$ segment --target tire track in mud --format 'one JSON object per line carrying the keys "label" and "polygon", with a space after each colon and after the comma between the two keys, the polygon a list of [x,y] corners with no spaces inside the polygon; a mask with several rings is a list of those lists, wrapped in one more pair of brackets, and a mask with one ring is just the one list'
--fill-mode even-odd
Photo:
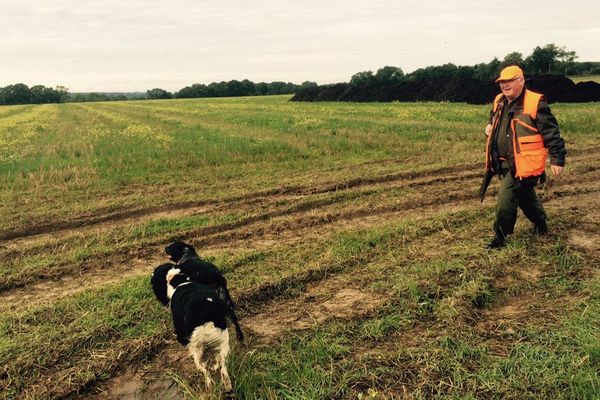
{"label": "tire track in mud", "polygon": [[[264,285],[258,288],[234,294],[238,301],[240,310],[243,314],[242,323],[252,323],[254,317],[260,319],[260,314],[273,309],[278,310],[289,306],[299,311],[287,321],[297,328],[310,327],[312,323],[311,319],[317,322],[332,316],[336,318],[336,311],[329,310],[324,315],[311,313],[312,308],[305,313],[295,304],[309,299],[306,293],[310,293],[316,287],[328,287],[329,283],[337,281],[353,271],[354,266],[367,264],[369,259],[354,259],[345,264],[329,266],[319,270],[313,270],[299,276],[295,276],[269,285]],[[592,169],[580,180],[589,184],[583,189],[577,185],[578,181],[554,185],[553,191],[545,198],[551,208],[565,199],[577,199],[583,196],[594,197],[600,189],[597,184],[589,185],[590,181],[598,182],[597,178],[592,180],[587,174],[593,174],[596,170]],[[135,356],[135,360],[148,356],[156,358],[160,363],[162,351],[171,345],[166,342],[147,349],[145,356]],[[361,293],[354,291],[340,292],[332,297],[338,300],[350,299],[348,304],[355,304],[352,299],[361,298]],[[470,200],[477,197],[471,193],[467,195],[457,193],[451,194],[456,196],[456,207],[474,207],[466,203]],[[433,205],[438,210],[447,207],[446,199],[440,197],[438,202]],[[412,239],[418,241],[422,237],[427,237],[436,230],[424,232]],[[124,364],[120,366],[118,370],[124,370],[130,365],[129,361],[124,360]],[[274,338],[285,333],[285,328],[273,333]],[[92,383],[87,385],[88,390],[103,384]],[[367,210],[354,210],[353,213],[364,213],[371,216]],[[394,210],[398,205],[389,205],[381,208]],[[206,240],[213,245],[219,244],[223,238],[216,241]],[[123,378],[122,373],[117,373],[114,379]],[[185,357],[181,362],[187,364],[191,361]],[[430,214],[434,211],[423,210],[424,214]],[[232,244],[226,240],[221,243],[228,243],[228,248]],[[266,334],[258,332],[258,338]],[[283,233],[290,229],[282,228]],[[461,221],[466,225],[470,221]],[[446,189],[441,186],[440,191]],[[289,299],[291,292],[293,298]],[[352,215],[352,213],[340,215]],[[321,225],[327,225],[327,221]]]}
{"label": "tire track in mud", "polygon": [[[317,235],[336,229],[363,224],[367,226],[380,224],[392,218],[411,217],[419,217],[450,209],[462,209],[477,206],[477,196],[469,186],[456,191],[449,191],[443,186],[437,189],[438,194],[417,202],[412,198],[392,204],[373,207],[370,206],[330,211],[322,207],[337,203],[337,199],[323,199],[256,216],[236,224],[203,228],[190,233],[190,237],[195,245],[207,250],[222,248],[265,248],[272,244],[298,240],[311,235]],[[20,281],[1,283],[4,293],[0,294],[0,299],[9,300],[19,295],[30,296],[34,302],[40,299],[49,300],[53,293],[60,292],[62,297],[81,290],[119,280],[128,276],[140,275],[143,271],[147,273],[155,266],[167,260],[155,256],[163,253],[162,242],[138,250],[127,249],[113,253],[108,261],[101,259],[83,266],[59,265],[46,273],[42,272],[35,276],[31,275]],[[556,184],[544,194],[544,201],[550,201],[554,198],[574,196],[586,191],[597,192],[598,188],[581,189],[573,180],[564,186]],[[596,173],[597,169],[590,168],[584,174],[580,175],[578,181],[588,182],[591,174]],[[432,180],[437,183],[447,183],[449,178],[444,177]],[[74,277],[69,276],[74,270],[78,272],[78,276]],[[22,285],[27,285],[27,290],[19,289]],[[467,173],[467,180],[472,179],[471,175]],[[288,221],[282,217],[291,217]]]}
{"label": "tire track in mud", "polygon": [[[263,203],[258,198],[244,203],[219,205],[212,209],[208,208],[188,209],[186,213],[166,212],[151,215],[160,218],[176,217],[187,215],[194,215],[205,212],[222,212],[234,208],[239,211],[243,206],[258,205],[263,208],[268,207],[274,211],[248,217],[240,221],[234,223],[211,226],[195,231],[183,232],[187,234],[211,235],[219,231],[225,231],[232,230],[261,221],[268,220],[283,215],[319,208],[346,200],[342,198],[335,198],[310,200],[285,208],[285,200],[296,201],[315,193],[340,193],[344,196],[350,197],[352,193],[356,193],[354,197],[365,197],[379,190],[406,188],[433,187],[439,184],[448,183],[467,182],[472,180],[477,181],[480,177],[478,172],[467,171],[461,174],[456,174],[434,177],[428,174],[424,178],[407,181],[404,178],[398,181],[394,179],[390,183],[383,185],[377,183],[381,181],[385,181],[389,179],[362,179],[345,183],[348,189],[338,190],[339,184],[332,185],[323,190],[306,190],[304,196],[296,192],[288,197],[281,195],[263,198],[270,202]],[[4,244],[6,250],[0,250],[0,259],[19,255],[19,251],[10,252],[10,248],[25,246],[28,239],[18,239]],[[361,187],[368,184],[374,187],[371,191],[365,190],[361,192],[352,192],[349,188],[354,187]],[[144,217],[140,217],[134,220],[122,220],[128,224],[144,221]],[[50,249],[52,245],[47,244],[37,248],[38,251]],[[591,172],[599,167],[591,166],[584,173]],[[73,234],[79,234],[84,230],[78,230],[77,232],[67,231]],[[62,247],[61,242],[54,247]],[[550,188],[550,180],[546,187]],[[278,202],[283,204],[272,204]],[[148,243],[152,245],[157,243]]]}
{"label": "tire track in mud", "polygon": [[[442,179],[439,175],[466,173],[481,179],[484,163],[480,162],[446,167],[416,172],[409,171],[364,178],[352,178],[344,181],[325,183],[314,186],[307,185],[301,186],[287,186],[220,199],[194,200],[181,202],[113,212],[102,210],[85,215],[71,221],[46,223],[21,229],[0,232],[0,240],[11,241],[47,234],[57,234],[99,225],[114,223],[125,223],[159,218],[164,215],[180,213],[193,214],[204,212],[211,212],[242,207],[266,201],[275,201],[289,198],[331,193],[369,186],[378,185],[394,182],[407,182],[408,188],[419,184],[413,181],[423,180],[422,185],[435,184],[437,179]],[[600,147],[578,150],[570,150],[569,162],[590,160],[595,160],[600,153]],[[448,176],[447,181],[453,180],[453,176]],[[372,160],[363,164],[374,164]]]}
{"label": "tire track in mud", "polygon": [[[534,265],[527,269],[506,265],[499,271],[492,273],[493,277],[489,282],[495,295],[500,297],[489,307],[481,308],[473,303],[463,305],[460,319],[453,319],[448,331],[470,329],[482,338],[478,343],[486,348],[489,355],[499,358],[509,358],[515,346],[526,339],[518,332],[532,326],[536,329],[553,329],[560,325],[563,316],[581,312],[589,295],[572,290],[558,297],[548,296],[547,289],[540,285],[540,281],[553,271],[551,267],[540,268]],[[414,372],[419,370],[422,359],[410,349],[424,345],[446,334],[445,322],[425,318],[406,328],[397,331],[390,337],[373,344],[369,342],[352,343],[356,349],[353,356],[358,364],[367,367],[372,363],[379,366],[390,364],[399,376],[378,376],[376,382],[367,378],[349,384],[354,387],[367,389],[377,387],[379,393],[402,397],[418,388],[423,390],[425,381]],[[563,214],[572,215],[572,207],[562,205],[562,196],[556,197],[545,204],[552,214],[561,213],[561,224],[566,222],[566,227],[561,227],[557,235],[567,238],[570,245],[583,252],[587,259],[584,265],[568,274],[575,284],[591,277],[597,273],[597,266],[600,259],[600,224],[600,213],[596,207],[597,190],[588,189],[581,192],[574,192],[567,197],[569,204],[576,203],[575,209],[580,215],[572,221]],[[595,240],[572,240],[573,232],[595,235]],[[513,293],[514,286],[520,284],[528,287],[524,293]],[[403,363],[399,366],[397,354],[399,342],[406,351],[401,350]],[[446,377],[427,374],[426,381],[439,381]],[[555,240],[551,237],[541,237],[537,240],[543,245]],[[389,348],[393,358],[387,361],[385,348]],[[401,391],[398,385],[398,377],[403,377]]]}
{"label": "tire track in mud", "polygon": [[[202,239],[201,245],[213,245],[213,235],[222,235],[221,243],[228,240],[240,240],[253,236],[250,232],[238,233],[241,228],[268,222],[279,217],[296,215],[310,212],[314,214],[316,210],[341,203],[348,199],[352,200],[357,198],[366,197],[378,191],[389,189],[429,187],[450,182],[458,182],[463,180],[478,179],[478,173],[468,172],[461,175],[448,174],[437,177],[426,176],[426,178],[409,181],[401,180],[400,185],[386,184],[382,186],[378,184],[370,191],[353,192],[349,189],[341,192],[341,198],[336,197],[337,185],[328,187],[325,193],[335,192],[333,196],[326,198],[310,199],[309,195],[303,196],[293,195],[287,198],[298,203],[290,205],[285,203],[281,204],[283,197],[279,196],[269,198],[270,202],[266,204],[260,203],[261,208],[271,210],[259,213],[236,222],[210,226],[187,232],[185,236],[207,237],[211,239]],[[6,249],[0,250],[0,260],[9,260],[22,256],[26,247],[26,242],[16,240],[4,245]],[[28,255],[58,252],[65,248],[65,244],[55,240],[54,243],[48,243],[33,249],[27,249]],[[387,212],[397,212],[403,207],[408,209],[412,208],[408,201],[406,206],[398,206],[376,209],[372,211],[362,211],[350,213],[347,218],[361,218],[370,214],[379,214]],[[313,227],[329,223],[338,219],[338,215],[332,214],[321,219],[317,218],[308,218],[293,225],[296,229],[308,225]],[[55,264],[52,269],[56,272],[52,274],[31,274],[24,283],[29,283],[36,280],[51,278],[68,269],[65,265]],[[144,255],[144,250],[138,250],[122,247],[112,255]],[[20,283],[0,279],[0,292],[19,285]],[[145,247],[150,247],[162,245],[175,237],[166,239],[162,238],[145,243]],[[348,187],[360,187],[367,181],[379,181],[379,179],[369,179],[347,183]],[[324,191],[312,189],[307,192],[320,194]],[[212,210],[221,209],[227,209],[228,205],[222,205]],[[422,206],[436,203],[431,201],[425,201]],[[263,232],[270,230],[267,228],[257,228]],[[84,270],[94,269],[89,264]],[[281,232],[282,227],[275,230]],[[98,268],[107,268],[99,265]]]}
{"label": "tire track in mud", "polygon": [[[433,207],[425,206],[417,213],[412,209],[406,210],[399,206],[381,207],[376,210],[361,209],[346,213],[314,215],[291,221],[284,221],[273,226],[260,226],[233,232],[218,232],[211,236],[191,241],[196,246],[201,246],[204,254],[210,254],[215,251],[238,249],[268,249],[274,244],[278,245],[304,240],[308,237],[316,237],[330,232],[358,226],[372,226],[388,222],[390,217],[411,216],[417,220],[437,211],[435,204]],[[128,257],[126,253],[113,258],[110,266],[101,261],[86,266],[84,270],[77,269],[78,274],[73,276],[69,269],[55,271],[55,274],[41,274],[24,283],[4,285],[4,291],[0,293],[0,309],[19,309],[49,303],[91,288],[116,283],[126,278],[145,275],[149,276],[155,266],[168,261],[166,256],[155,256],[163,252],[162,246],[143,249],[136,257]],[[277,284],[278,289],[265,287],[266,292],[273,293],[289,285],[284,281]],[[463,203],[459,202],[446,202],[444,206],[459,210]],[[20,299],[18,303],[12,303],[16,299]]]}
{"label": "tire track in mud", "polygon": [[[360,180],[359,191],[331,189],[325,192],[319,191],[312,191],[316,193],[334,193],[333,197],[304,201],[305,196],[294,194],[290,196],[277,196],[265,198],[265,202],[255,199],[236,206],[235,210],[239,212],[245,206],[273,210],[265,213],[252,215],[237,222],[211,226],[183,232],[179,235],[212,235],[218,232],[231,231],[249,225],[278,217],[321,208],[355,198],[364,198],[385,190],[390,190],[424,188],[435,188],[441,184],[448,183],[456,184],[460,182],[467,184],[478,181],[481,175],[477,172],[468,171],[458,174],[454,174],[435,177],[427,176],[422,179],[392,181],[383,185],[377,184],[361,187],[374,179]],[[0,260],[14,258],[23,253],[22,249],[33,243],[34,248],[29,248],[28,252],[33,254],[51,251],[66,246],[61,241],[60,234],[57,239],[54,234],[46,234],[41,237],[37,236],[18,239],[5,243],[0,251]],[[232,206],[225,204],[211,208],[189,208],[179,212],[175,211],[152,214],[151,218],[177,218],[190,215],[198,215],[204,213],[214,213],[211,215],[221,215],[231,210]],[[68,239],[69,235],[80,237],[88,231],[84,228],[76,231],[71,230],[65,231],[63,237]],[[133,219],[125,219],[120,222],[129,225],[146,221],[147,215]],[[146,246],[152,246],[174,238],[173,236],[167,239],[163,238],[153,242],[147,242]],[[548,180],[543,191],[548,193],[555,184],[552,180]],[[598,166],[588,166],[580,175],[598,170]],[[109,230],[120,225],[103,226],[103,230]],[[86,228],[98,233],[98,227],[91,226]],[[288,206],[284,201],[299,202]],[[490,195],[495,194],[495,188],[490,188]],[[249,209],[247,214],[251,214],[257,210]],[[431,204],[431,200],[426,200],[424,204]],[[38,240],[43,245],[34,245]],[[51,236],[51,241],[43,241]],[[130,248],[121,251],[131,252]]]}
{"label": "tire track in mud", "polygon": [[[313,210],[336,203],[339,199],[322,199],[301,204],[282,210],[277,210],[250,218],[239,223],[203,228],[190,234],[202,238],[195,244],[210,247],[238,242],[246,242],[254,237],[264,237],[271,234],[273,240],[280,240],[281,235],[290,230],[297,231],[303,236],[305,228],[316,228],[323,225],[337,224],[341,221],[349,221],[393,213],[408,213],[431,206],[441,205],[446,206],[456,202],[460,203],[477,198],[471,191],[464,193],[445,193],[440,197],[428,199],[417,204],[413,204],[413,199],[391,205],[377,207],[358,209],[342,212],[327,212],[323,215],[316,214]],[[241,229],[257,223],[268,221],[281,216],[291,216],[295,214],[301,214],[298,219],[272,227],[268,224],[251,229]],[[421,182],[415,181],[403,183],[408,187],[441,184],[457,179],[455,176],[447,177],[442,177],[427,179]],[[64,268],[58,267],[53,274],[42,274],[21,283],[26,284],[45,279],[54,279],[69,272],[69,266]],[[566,191],[553,188],[554,193],[544,194],[546,202],[553,196],[565,196],[570,194]],[[132,255],[130,250],[125,250],[116,264],[120,264]],[[85,276],[96,269],[96,265],[88,265],[83,272]],[[137,256],[148,257],[153,250],[146,248]],[[464,179],[478,179],[477,174],[466,173]],[[4,285],[4,290],[19,286],[19,284]],[[107,269],[106,265],[102,262],[97,269]],[[594,167],[587,169],[586,174],[595,171]],[[571,194],[578,193],[580,189],[572,189]],[[301,215],[311,210],[310,216]],[[588,180],[585,176],[579,180]],[[368,181],[378,181],[372,179]],[[162,252],[161,248],[158,253]]]}
{"label": "tire track in mud", "polygon": [[[279,217],[321,208],[355,198],[367,197],[383,190],[424,188],[450,182],[467,181],[474,179],[479,179],[480,173],[468,171],[457,176],[456,174],[433,177],[428,175],[423,178],[408,181],[404,179],[391,181],[383,185],[371,182],[372,189],[362,187],[368,184],[363,180],[348,184],[346,188],[340,189],[338,184],[328,186],[326,190],[309,190],[304,194],[296,193],[258,198],[240,203],[218,204],[214,207],[186,208],[181,211],[170,211],[151,214],[149,218],[172,218],[209,213],[216,215],[233,210],[239,211],[249,206],[248,214],[253,214],[251,207],[255,206],[264,209],[273,210],[252,215],[236,222],[210,226],[187,232],[183,234],[212,235],[218,232],[231,231],[245,226]],[[64,246],[57,239],[57,232],[15,239],[4,244],[5,249],[0,251],[0,260],[15,257],[23,252],[19,249],[25,247],[33,242],[34,248],[28,250],[40,253]],[[70,230],[63,231],[63,236],[74,235],[80,235],[88,230],[99,229],[92,225],[76,230]],[[119,222],[129,225],[146,221],[149,216],[145,215],[133,219],[127,218]],[[310,199],[310,195],[333,194],[331,198]],[[35,241],[43,242],[51,237],[53,242],[35,246]],[[363,191],[351,191],[352,187],[363,188]],[[109,225],[103,228],[108,230],[118,225]],[[157,245],[159,242],[149,242],[148,245]]]}
{"label": "tire track in mud", "polygon": [[475,163],[462,166],[453,166],[415,173],[411,172],[403,172],[395,174],[390,174],[369,178],[355,178],[339,182],[327,183],[316,186],[286,186],[265,191],[249,193],[222,199],[212,199],[197,201],[188,201],[109,213],[102,211],[82,216],[76,220],[61,222],[56,222],[28,227],[24,229],[0,232],[0,240],[6,241],[25,238],[38,235],[51,233],[55,234],[60,232],[118,221],[124,222],[130,219],[137,219],[143,217],[152,218],[154,214],[182,211],[192,208],[196,209],[213,207],[211,211],[223,209],[229,209],[266,200],[275,201],[284,197],[306,196],[340,191],[365,186],[398,181],[409,181],[420,178],[434,177],[437,175],[464,172],[483,168],[483,163]]}
{"label": "tire track in mud", "polygon": [[[335,278],[337,274],[351,271],[367,263],[374,256],[368,255],[359,257],[353,256],[339,262],[339,263],[305,271],[304,273],[288,277],[275,283],[266,284],[238,293],[232,292],[237,302],[240,313],[254,314],[259,311],[259,306],[264,302],[281,298],[290,298],[290,292],[298,296],[306,286],[313,284],[317,287],[322,286],[321,281]],[[156,338],[152,338],[146,346],[138,347],[137,352],[133,352],[125,357],[117,359],[120,365],[111,367],[112,373],[118,375],[117,371],[121,370],[132,363],[148,357],[154,358],[166,348],[176,348],[179,354],[183,352],[178,344],[173,345],[173,341],[160,341]],[[29,393],[29,389],[25,389],[26,395],[57,398],[68,398],[75,393],[81,398],[81,393],[94,388],[94,383],[87,382],[75,388],[70,381],[68,385],[58,385],[50,384],[47,388],[40,384],[31,385],[41,392]],[[51,369],[43,372],[38,382],[66,381],[62,378],[63,371]],[[443,230],[443,226],[434,228],[425,226],[419,233],[412,234],[411,239],[417,241],[424,235]],[[190,365],[186,356],[184,355],[186,365]],[[60,379],[55,379],[56,373]],[[469,221],[461,221],[465,224]],[[347,292],[342,296],[348,296]]]}

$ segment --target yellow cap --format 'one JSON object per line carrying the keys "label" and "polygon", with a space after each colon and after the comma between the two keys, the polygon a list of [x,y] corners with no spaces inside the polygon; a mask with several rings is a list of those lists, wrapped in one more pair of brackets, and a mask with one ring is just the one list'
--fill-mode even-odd
{"label": "yellow cap", "polygon": [[501,71],[500,76],[494,81],[497,83],[500,81],[509,81],[524,76],[524,74],[521,68],[515,65],[511,65],[511,66],[506,67]]}

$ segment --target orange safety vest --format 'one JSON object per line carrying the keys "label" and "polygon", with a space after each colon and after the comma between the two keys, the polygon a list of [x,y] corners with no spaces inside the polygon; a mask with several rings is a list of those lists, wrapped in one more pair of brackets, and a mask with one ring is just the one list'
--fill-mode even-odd
{"label": "orange safety vest", "polygon": [[[517,114],[510,120],[515,168],[515,176],[520,179],[541,175],[545,169],[548,152],[544,145],[543,137],[539,132],[536,127],[535,121],[537,116],[538,105],[542,95],[525,89],[522,112]],[[490,159],[492,135],[488,135],[486,147],[486,172],[490,169],[491,161]],[[493,112],[496,112],[498,106],[503,94],[501,93],[496,96],[493,105]],[[493,119],[493,131],[496,129],[500,118]]]}

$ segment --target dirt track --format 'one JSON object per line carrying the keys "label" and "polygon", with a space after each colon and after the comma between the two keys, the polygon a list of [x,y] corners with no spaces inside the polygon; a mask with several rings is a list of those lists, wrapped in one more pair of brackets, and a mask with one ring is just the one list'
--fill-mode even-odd
{"label": "dirt track", "polygon": [[[358,226],[376,226],[390,219],[427,217],[442,211],[481,207],[476,194],[481,177],[480,164],[447,168],[420,174],[407,173],[364,178],[313,187],[282,188],[264,193],[233,198],[211,204],[173,205],[167,210],[140,210],[123,212],[113,218],[94,219],[83,228],[76,221],[68,228],[56,225],[52,233],[33,234],[46,227],[34,227],[20,236],[3,242],[4,248],[0,250],[0,259],[9,259],[23,253],[25,248],[30,253],[41,253],[54,250],[63,246],[62,240],[90,231],[106,231],[119,226],[162,218],[175,218],[187,215],[227,213],[232,210],[245,210],[249,216],[237,222],[201,228],[190,233],[189,240],[206,254],[223,249],[256,249],[267,248],[275,243],[290,242]],[[82,269],[69,265],[59,265],[50,272],[28,277],[21,282],[0,282],[0,299],[6,307],[14,296],[25,297],[31,306],[53,301],[82,290],[119,281],[125,277],[146,274],[159,264],[167,261],[163,254],[164,243],[160,242],[142,249],[124,248],[100,260],[93,260]],[[586,193],[595,193],[600,189],[596,183],[600,174],[596,167],[586,167],[576,174],[549,181],[541,194],[545,202]],[[595,149],[592,153],[570,158],[569,169],[579,169],[581,164],[600,155],[600,150]],[[392,191],[410,191],[396,198],[386,198],[384,193]],[[485,204],[491,205],[496,186],[492,185]],[[26,283],[27,289],[18,288]]]}
{"label": "dirt track", "polygon": [[[452,167],[421,174],[398,174],[369,177],[322,185],[279,189],[212,202],[176,204],[157,208],[124,211],[103,216],[91,216],[87,222],[77,220],[58,225],[42,225],[19,232],[3,232],[5,247],[0,250],[0,259],[5,260],[18,256],[24,251],[38,253],[59,249],[65,240],[86,232],[107,231],[119,226],[162,218],[175,218],[187,215],[228,213],[232,210],[243,210],[248,216],[238,222],[200,228],[190,233],[188,240],[208,255],[224,250],[268,248],[275,244],[289,243],[361,226],[377,226],[391,220],[407,218],[429,218],[443,212],[493,206],[494,185],[482,207],[476,195],[481,177],[481,164]],[[267,285],[242,293],[233,289],[233,296],[239,299],[244,318],[242,322],[251,332],[251,344],[274,340],[290,329],[304,329],[332,318],[354,318],[372,310],[356,306],[371,295],[350,282],[343,268],[333,268],[320,274],[295,277],[307,285],[305,293],[281,300],[277,291]],[[163,243],[155,243],[143,249],[126,248],[90,263],[82,269],[72,265],[59,265],[49,273],[14,282],[2,282],[0,300],[4,310],[48,304],[86,289],[116,283],[125,277],[149,275],[154,266],[166,261],[162,253]],[[599,148],[570,157],[568,173],[559,179],[550,178],[541,194],[549,213],[573,213],[576,219],[568,232],[569,243],[591,257],[599,260],[598,224],[600,220],[595,201],[600,190],[600,171],[592,163],[600,154]],[[156,368],[150,365],[141,369],[123,367],[123,373],[99,388],[107,397],[137,398],[142,387],[178,397],[178,393],[157,375]],[[509,328],[521,319],[531,317],[531,312],[523,305],[537,302],[534,293],[528,298],[512,297],[506,293],[505,300],[493,309],[477,314],[473,323],[478,327],[493,332]],[[155,359],[156,363],[173,362],[185,369],[188,361],[182,352],[169,346],[170,351],[161,353]],[[500,294],[510,283],[510,273],[496,278],[492,283]],[[534,282],[546,272],[530,270],[526,273],[518,271],[522,278]],[[10,300],[15,298],[26,299],[17,305]],[[498,352],[504,351],[499,341]],[[497,340],[491,333],[490,340]]]}

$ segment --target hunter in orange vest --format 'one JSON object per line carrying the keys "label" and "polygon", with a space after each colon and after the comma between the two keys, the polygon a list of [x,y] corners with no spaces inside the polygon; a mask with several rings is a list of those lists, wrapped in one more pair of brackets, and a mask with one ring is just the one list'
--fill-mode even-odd
{"label": "hunter in orange vest", "polygon": [[539,234],[547,234],[546,214],[534,188],[537,183],[545,180],[546,161],[549,155],[552,172],[556,176],[560,175],[564,169],[566,150],[556,120],[547,104],[543,95],[526,89],[523,71],[517,65],[504,68],[496,81],[499,85],[502,93],[498,94],[494,100],[489,122],[485,130],[487,138],[486,151],[486,173],[491,173],[499,176],[501,180],[498,196],[496,218],[494,225],[494,237],[487,247],[496,248],[505,246],[507,236],[513,233],[519,207],[527,217],[534,225],[533,232]]}

